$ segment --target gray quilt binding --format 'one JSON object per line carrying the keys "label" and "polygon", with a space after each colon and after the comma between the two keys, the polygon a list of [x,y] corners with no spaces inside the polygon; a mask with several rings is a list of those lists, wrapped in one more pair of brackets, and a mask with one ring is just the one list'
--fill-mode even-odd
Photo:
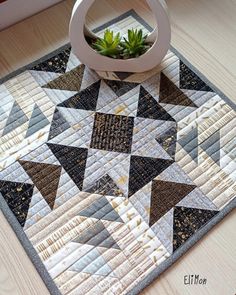
{"label": "gray quilt binding", "polygon": [[[142,290],[148,286],[164,272],[168,268],[175,262],[193,246],[205,235],[230,212],[236,207],[236,197],[230,202],[203,227],[195,234],[191,237],[168,258],[149,274],[137,285],[133,289],[126,294],[129,295],[138,295]],[[27,237],[15,216],[11,211],[2,195],[0,193],[0,208],[17,236],[42,279],[51,295],[61,295],[61,293],[43,264],[34,248]],[[174,53],[194,72],[209,86],[235,110],[236,110],[236,104],[233,102],[217,88],[201,73],[180,54],[176,49],[171,46],[170,50]],[[64,50],[70,47],[70,44],[66,44],[47,55],[15,71],[0,79],[0,84],[1,84],[40,63],[54,56]],[[132,16],[150,31],[153,29],[133,10],[130,10],[94,30],[95,33],[129,16]]]}

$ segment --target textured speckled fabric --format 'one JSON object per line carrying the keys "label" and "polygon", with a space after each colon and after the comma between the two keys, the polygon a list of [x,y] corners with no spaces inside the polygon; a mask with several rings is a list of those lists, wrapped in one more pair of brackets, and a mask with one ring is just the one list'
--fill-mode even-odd
{"label": "textured speckled fabric", "polygon": [[[236,115],[234,107],[198,74],[181,58],[170,50],[161,65],[148,72],[136,74],[120,73],[97,73],[80,63],[69,46],[20,72],[0,85],[0,200],[1,206],[50,290],[52,294],[108,294],[136,294],[193,244],[200,236],[228,212],[235,205],[236,185],[235,161]],[[132,11],[131,11],[96,30],[99,35],[108,26],[117,31],[125,27],[143,27],[147,32],[151,28]]]}

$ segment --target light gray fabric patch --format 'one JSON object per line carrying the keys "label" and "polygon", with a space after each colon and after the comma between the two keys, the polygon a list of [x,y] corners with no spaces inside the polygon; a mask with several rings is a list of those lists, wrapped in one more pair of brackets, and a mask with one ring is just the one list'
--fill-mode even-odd
{"label": "light gray fabric patch", "polygon": [[173,210],[175,209],[172,209],[169,211],[154,224],[151,228],[160,241],[161,241],[166,248],[169,253],[172,254],[173,250]]}
{"label": "light gray fabric patch", "polygon": [[190,178],[177,163],[173,163],[173,164],[163,171],[156,179],[166,181],[174,182],[179,183],[192,184],[194,185],[193,181]]}
{"label": "light gray fabric patch", "polygon": [[217,131],[208,138],[203,142],[200,145],[201,148],[214,160],[216,164],[220,165],[220,131]]}
{"label": "light gray fabric patch", "polygon": [[196,128],[194,128],[185,136],[178,139],[178,142],[191,157],[196,163],[198,160],[198,129]]}
{"label": "light gray fabric patch", "polygon": [[30,183],[32,184],[32,180],[30,179],[28,175],[18,161],[16,162],[15,162],[4,170],[0,171],[0,179],[3,180],[15,182]]}
{"label": "light gray fabric patch", "polygon": [[46,117],[40,109],[37,104],[35,104],[33,112],[31,117],[30,120],[28,127],[27,134],[26,132],[26,137],[28,137],[36,132],[40,130],[44,127],[48,125],[50,123]]}
{"label": "light gray fabric patch", "polygon": [[99,221],[82,232],[73,242],[81,243],[82,244],[86,244],[108,248],[113,248],[120,249],[119,247],[106,229],[101,221]]}
{"label": "light gray fabric patch", "polygon": [[149,182],[149,183],[136,192],[136,193],[129,198],[130,201],[134,207],[139,213],[147,224],[149,224],[149,213],[151,201],[151,182]]}
{"label": "light gray fabric patch", "polygon": [[117,213],[113,208],[106,198],[107,197],[101,197],[101,198],[97,200],[85,209],[79,212],[79,215],[92,218],[101,219],[119,222],[123,222],[119,215]]}
{"label": "light gray fabric patch", "polygon": [[178,206],[188,207],[191,208],[195,208],[211,210],[218,210],[218,209],[215,205],[210,199],[205,196],[199,188],[196,188],[183,199],[178,203]]}
{"label": "light gray fabric patch", "polygon": [[111,274],[112,272],[111,268],[109,266],[96,248],[91,249],[86,255],[82,256],[76,263],[72,265],[69,269],[70,270],[78,272],[83,272],[93,274],[97,274],[105,276]]}
{"label": "light gray fabric patch", "polygon": [[16,101],[15,101],[10,113],[7,120],[5,127],[3,131],[3,136],[20,126],[28,121],[28,119],[27,117]]}

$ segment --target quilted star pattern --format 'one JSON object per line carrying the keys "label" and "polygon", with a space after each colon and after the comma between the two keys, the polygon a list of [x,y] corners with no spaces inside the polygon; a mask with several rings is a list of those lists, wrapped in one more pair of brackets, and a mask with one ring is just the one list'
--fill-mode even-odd
{"label": "quilted star pattern", "polygon": [[[37,65],[4,83],[0,87],[0,199],[13,214],[12,218],[16,220],[34,248],[52,280],[62,294],[127,294],[149,277],[151,271],[158,271],[172,255],[176,255],[198,235],[235,199],[236,163],[235,143],[236,133],[236,110],[216,93],[212,87],[185,62],[170,50],[160,66],[147,73],[98,73],[81,64],[68,46]],[[112,28],[142,27],[147,34],[150,27],[132,10],[108,25]],[[106,25],[96,30],[101,35]]]}

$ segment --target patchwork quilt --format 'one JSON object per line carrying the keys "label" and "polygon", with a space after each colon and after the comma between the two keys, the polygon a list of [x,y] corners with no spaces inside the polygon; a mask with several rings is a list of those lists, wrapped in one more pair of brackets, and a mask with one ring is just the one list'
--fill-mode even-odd
{"label": "patchwork quilt", "polygon": [[[29,241],[39,258],[36,263],[42,264],[55,285],[51,292],[57,294],[111,294],[115,295],[136,293],[141,290],[160,268],[205,226],[231,203],[236,194],[236,141],[236,111],[191,69],[193,68],[170,50],[161,65],[149,72],[137,74],[117,73],[96,73],[81,63],[67,46],[0,85],[0,195],[23,230],[19,234]],[[134,12],[129,12],[110,26],[119,31],[128,26],[150,28],[141,21]],[[101,34],[105,26],[96,30]]]}

